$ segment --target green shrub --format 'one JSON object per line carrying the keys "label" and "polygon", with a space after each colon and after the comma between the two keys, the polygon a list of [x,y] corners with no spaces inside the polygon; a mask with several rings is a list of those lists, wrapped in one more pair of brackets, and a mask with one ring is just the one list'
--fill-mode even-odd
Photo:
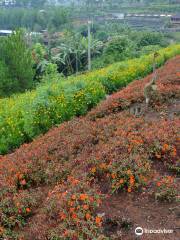
{"label": "green shrub", "polygon": [[137,44],[139,47],[153,45],[166,45],[166,44],[163,40],[163,35],[159,33],[149,32],[144,32],[140,37],[140,38]]}
{"label": "green shrub", "polygon": [[106,43],[104,48],[102,56],[96,58],[92,61],[92,65],[93,69],[96,69],[107,66],[107,65],[120,61],[134,57],[135,53],[135,44],[125,36],[114,36],[113,38]]}
{"label": "green shrub", "polygon": [[4,62],[0,60],[0,96],[3,97],[4,97],[10,94],[11,93],[11,89],[14,88],[14,82],[13,82],[9,73],[8,68]]}
{"label": "green shrub", "polygon": [[142,49],[140,51],[140,55],[144,55],[154,53],[152,52],[157,51],[161,49],[161,46],[159,45],[150,45],[142,47]]}
{"label": "green shrub", "polygon": [[0,97],[7,96],[11,95],[13,93],[26,91],[24,90],[28,89],[32,88],[33,84],[33,80],[34,72],[32,68],[33,64],[32,57],[30,51],[26,45],[25,41],[24,40],[24,35],[22,31],[16,31],[11,35],[5,38],[2,38],[0,42],[0,76],[1,74],[0,81]]}

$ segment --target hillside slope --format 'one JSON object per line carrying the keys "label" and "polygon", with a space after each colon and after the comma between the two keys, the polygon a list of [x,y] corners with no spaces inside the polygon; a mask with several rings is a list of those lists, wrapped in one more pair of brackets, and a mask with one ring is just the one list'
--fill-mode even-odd
{"label": "hillside slope", "polygon": [[[146,110],[144,100],[143,91],[145,84],[151,80],[151,75],[141,80],[135,81],[119,92],[109,97],[84,117],[75,118],[51,130],[43,136],[39,137],[31,143],[23,145],[13,153],[0,158],[0,235],[2,239],[52,240],[65,239],[79,240],[84,239],[125,239],[129,240],[136,239],[134,229],[138,226],[150,229],[174,229],[173,234],[158,234],[156,239],[179,239],[177,228],[178,207],[176,202],[178,199],[177,194],[179,186],[177,177],[179,172],[178,161],[180,154],[178,132],[180,128],[179,114],[180,110],[180,56],[167,62],[165,66],[158,70],[158,96],[152,100],[150,107]],[[146,234],[140,239],[155,239],[154,234]],[[140,109],[138,117],[131,113],[136,106]]]}
{"label": "hillside slope", "polygon": [[[45,134],[52,127],[69,120],[76,116],[81,116],[86,114],[91,109],[97,105],[108,94],[117,91],[136,79],[142,78],[152,72],[153,58],[153,54],[149,54],[137,58],[115,63],[104,68],[75,76],[71,76],[66,79],[54,73],[46,76],[42,83],[38,85],[36,89],[32,91],[28,91],[22,94],[13,95],[9,98],[0,99],[0,154],[6,154],[17,148],[24,143],[28,143],[41,134]],[[158,51],[159,56],[156,59],[156,63],[157,67],[162,66],[167,60],[180,54],[180,44],[174,44]]]}

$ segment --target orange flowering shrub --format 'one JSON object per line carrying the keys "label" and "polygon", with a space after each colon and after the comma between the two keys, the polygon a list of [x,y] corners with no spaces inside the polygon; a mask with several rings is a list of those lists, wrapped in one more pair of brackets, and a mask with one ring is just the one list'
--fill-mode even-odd
{"label": "orange flowering shrub", "polygon": [[119,161],[113,161],[107,164],[105,163],[97,164],[94,166],[90,168],[89,177],[91,181],[100,180],[102,180],[110,183],[112,191],[112,193],[122,191],[126,191],[130,193],[132,191],[137,190],[146,185],[147,181],[147,177],[150,170],[151,166],[150,162],[145,159],[143,158],[145,157],[140,157],[136,156],[136,160],[132,159],[128,159],[120,161],[122,162],[119,165]]}
{"label": "orange flowering shrub", "polygon": [[122,190],[124,190],[130,193],[131,192],[135,190],[140,189],[140,187],[142,187],[146,185],[146,181],[148,173],[150,169],[150,165],[147,161],[141,168],[136,165],[133,164],[128,166],[128,165],[123,166],[118,164],[113,166],[112,170],[113,172],[110,176],[112,179],[112,192],[116,192]]}
{"label": "orange flowering shrub", "polygon": [[174,200],[177,195],[176,184],[174,177],[170,176],[166,176],[161,178],[156,181],[156,187],[155,198],[158,200],[162,201],[166,201],[170,202]]}
{"label": "orange flowering shrub", "polygon": [[109,166],[111,165],[103,162],[104,163],[98,163],[98,162],[97,160],[95,164],[94,162],[92,166],[89,170],[89,179],[93,181],[95,179],[102,179],[106,177],[107,173],[109,173]]}
{"label": "orange flowering shrub", "polygon": [[[55,239],[52,237],[58,237],[58,239],[72,239],[76,240],[83,239],[93,239],[98,236],[98,235],[102,230],[101,228],[103,219],[96,215],[96,211],[101,203],[102,196],[100,192],[96,192],[92,189],[90,184],[85,182],[86,181],[80,182],[77,179],[77,184],[72,184],[72,178],[68,178],[67,184],[60,185],[56,187],[56,190],[49,194],[49,198],[47,200],[47,205],[51,206],[51,202],[53,201],[55,205],[54,210],[47,208],[48,215],[52,219],[56,218],[56,227],[50,230],[49,231],[48,236],[50,236],[50,239]],[[69,185],[72,187],[68,190],[66,190]],[[105,237],[102,239],[106,239]]]}
{"label": "orange flowering shrub", "polygon": [[36,199],[31,196],[27,191],[17,193],[13,195],[13,190],[12,192],[4,189],[4,193],[2,198],[2,196],[0,196],[0,217],[1,223],[0,232],[0,236],[4,239],[8,238],[9,239],[18,239],[18,234],[13,231],[13,229],[18,227],[21,228],[25,225],[26,220],[31,216],[32,212],[32,208],[33,208],[38,205],[37,204]]}
{"label": "orange flowering shrub", "polygon": [[[164,68],[158,70],[158,90],[162,98],[151,106],[150,111],[137,117],[129,113],[129,107],[135,103],[143,104],[144,99],[143,92],[145,84],[151,80],[152,76],[134,82],[119,92],[110,96],[96,108],[87,115],[62,124],[30,143],[23,145],[13,153],[0,157],[0,239],[46,239],[50,240],[59,239],[67,240],[71,239],[76,240],[83,239],[87,240],[98,239],[106,239],[105,224],[108,217],[104,209],[105,215],[100,212],[101,206],[107,201],[111,208],[111,199],[119,196],[112,196],[112,192],[119,194],[123,191],[129,193],[142,190],[147,198],[151,192],[156,194],[156,198],[165,200],[174,199],[176,186],[175,179],[160,177],[156,185],[153,180],[170,170],[173,177],[177,176],[173,173],[178,173],[179,145],[178,131],[179,127],[179,119],[174,112],[174,103],[179,95],[179,79],[176,73],[179,68],[178,62],[180,57],[176,58],[168,62]],[[17,236],[20,231],[25,236]],[[158,173],[154,173],[155,168]],[[102,197],[106,198],[102,202]]]}
{"label": "orange flowering shrub", "polygon": [[[170,143],[165,143],[161,145],[155,146],[154,151],[155,156],[154,156],[156,159],[164,161],[173,163],[173,162],[175,163],[178,156],[177,155],[177,148],[174,144],[174,142],[173,142],[169,139],[168,139],[165,141]],[[177,126],[178,122],[174,123],[176,124],[175,127]],[[176,134],[175,131],[174,134]],[[166,139],[165,137],[164,139]]]}

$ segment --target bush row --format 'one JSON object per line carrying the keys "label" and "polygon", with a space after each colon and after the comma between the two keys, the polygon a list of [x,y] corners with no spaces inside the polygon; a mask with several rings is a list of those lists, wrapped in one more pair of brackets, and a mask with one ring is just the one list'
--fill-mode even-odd
{"label": "bush row", "polygon": [[[1,99],[0,102],[0,154],[4,154],[17,147],[22,143],[30,141],[35,137],[47,131],[53,126],[54,126],[70,119],[74,116],[78,116],[83,115],[105,97],[105,95],[113,92],[125,86],[134,79],[140,79],[152,71],[152,64],[153,58],[152,54],[136,59],[129,60],[122,62],[113,64],[108,67],[78,76],[72,76],[66,79],[63,79],[57,75],[49,75],[44,83],[38,86],[36,90],[22,94],[15,95],[9,98]],[[157,65],[160,66],[167,60],[176,55],[180,54],[180,45],[173,45],[159,51],[160,55],[157,60]]]}

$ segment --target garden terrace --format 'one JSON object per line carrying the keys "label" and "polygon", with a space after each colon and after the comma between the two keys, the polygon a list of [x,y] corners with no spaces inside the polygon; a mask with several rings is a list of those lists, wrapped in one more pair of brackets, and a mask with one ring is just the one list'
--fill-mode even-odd
{"label": "garden terrace", "polygon": [[178,199],[177,194],[179,187],[177,176],[179,172],[178,161],[180,154],[178,132],[180,128],[179,120],[180,106],[180,55],[169,61],[158,70],[158,98],[154,99],[148,109],[142,111],[141,115],[137,117],[130,113],[130,108],[136,104],[144,107],[144,98],[143,93],[144,87],[152,78],[152,74],[143,79],[132,82],[125,88],[109,97],[85,116],[73,119],[54,128],[44,135],[39,137],[31,143],[23,145],[13,153],[0,157],[0,236],[5,239],[45,240],[62,239],[66,240],[71,239],[75,240],[84,239],[122,239],[130,240],[135,239],[134,231],[135,227],[173,229],[173,234],[158,234],[158,240],[169,239],[167,240],[178,239],[177,225],[178,210],[176,202]]}
{"label": "garden terrace", "polygon": [[[153,54],[142,56],[139,58],[129,60],[113,64],[105,68],[76,76],[72,76],[66,79],[64,79],[57,74],[47,75],[45,83],[41,84],[33,91],[15,95],[9,98],[0,99],[0,154],[4,154],[10,152],[24,143],[28,143],[41,134],[43,134],[48,131],[52,127],[69,120],[75,117],[85,115],[90,109],[98,104],[106,95],[116,91],[126,86],[135,79],[139,79],[147,75],[152,72],[153,58]],[[169,59],[179,54],[180,54],[180,44],[172,45],[167,48],[162,49],[158,51],[159,55],[157,59],[157,66],[160,67]]]}

